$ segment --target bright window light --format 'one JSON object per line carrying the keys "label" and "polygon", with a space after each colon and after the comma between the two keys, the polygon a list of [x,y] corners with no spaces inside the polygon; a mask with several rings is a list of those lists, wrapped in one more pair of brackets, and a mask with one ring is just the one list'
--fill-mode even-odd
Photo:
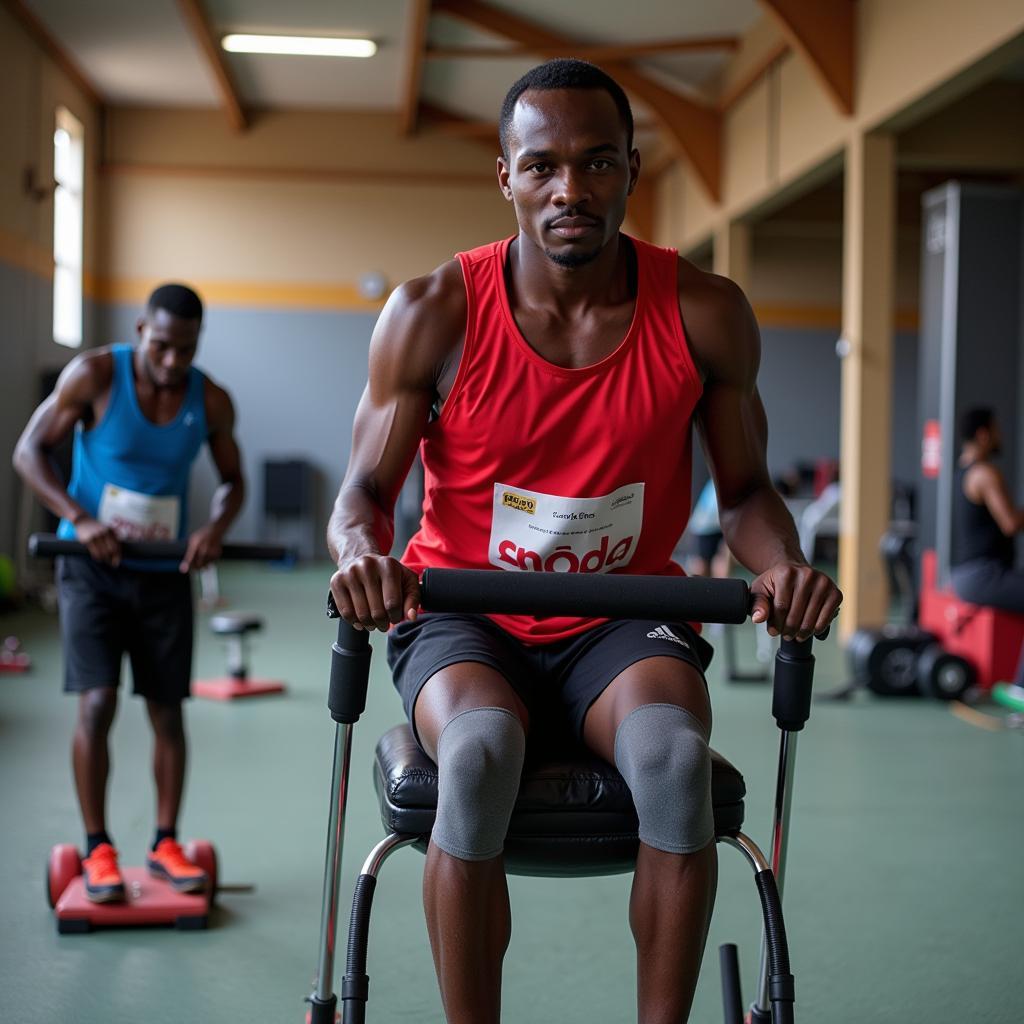
{"label": "bright window light", "polygon": [[222,45],[227,52],[243,53],[353,57],[368,58],[375,54],[378,46],[369,39],[289,36],[245,34],[231,34],[223,38]]}
{"label": "bright window light", "polygon": [[55,183],[53,228],[54,287],[53,292],[53,337],[55,342],[71,347],[80,347],[83,339],[83,310],[82,289],[83,267],[84,155],[84,127],[66,108],[59,107],[56,112],[56,125],[54,135],[54,175]]}

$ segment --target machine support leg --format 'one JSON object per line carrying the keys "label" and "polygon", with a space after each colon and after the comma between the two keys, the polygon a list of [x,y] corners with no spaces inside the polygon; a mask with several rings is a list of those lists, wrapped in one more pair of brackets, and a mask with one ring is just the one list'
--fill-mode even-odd
{"label": "machine support leg", "polygon": [[336,997],[333,990],[333,982],[337,924],[338,896],[343,849],[345,814],[348,791],[353,725],[340,723],[336,725],[329,822],[324,878],[320,941],[315,991],[310,998],[313,1013],[312,1024],[322,1024],[317,1015],[319,1010],[325,1024],[334,1024]]}

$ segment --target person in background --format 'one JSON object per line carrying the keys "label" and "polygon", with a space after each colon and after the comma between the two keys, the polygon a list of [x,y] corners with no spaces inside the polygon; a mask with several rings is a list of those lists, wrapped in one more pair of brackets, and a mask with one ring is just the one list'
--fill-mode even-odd
{"label": "person in background", "polygon": [[[192,288],[169,283],[154,290],[137,325],[138,345],[118,344],[81,354],[63,372],[53,393],[35,410],[15,449],[14,467],[44,505],[61,518],[59,536],[80,541],[91,555],[57,560],[58,596],[63,640],[65,691],[78,694],[78,718],[72,748],[74,778],[86,833],[85,889],[93,902],[121,901],[126,897],[116,849],[107,829],[106,794],[109,772],[108,735],[114,718],[123,654],[130,655],[135,693],[145,698],[154,737],[153,767],[157,794],[156,833],[147,857],[148,869],[180,891],[200,891],[208,884],[204,872],[186,858],[175,834],[185,781],[186,741],[182,704],[190,689],[193,630],[193,605],[189,571],[207,566],[219,556],[223,536],[240,509],[245,495],[240,455],[234,435],[234,410],[229,394],[193,365],[202,323],[203,305]],[[206,524],[187,534],[189,468],[205,442],[221,477]],[[170,540],[188,538],[181,564],[123,560],[121,540]],[[72,477],[66,486],[55,474],[47,454],[74,431]]]}
{"label": "person in background", "polygon": [[[1024,614],[1024,572],[1015,568],[1015,538],[1024,528],[1024,509],[1014,504],[1003,475],[993,460],[1001,450],[1001,429],[992,408],[973,408],[964,413],[961,420],[961,451],[955,473],[951,565],[952,588],[961,599],[972,603]],[[1022,650],[1013,684],[1015,695],[1024,700],[1024,654]]]}
{"label": "person in background", "polygon": [[730,575],[731,558],[720,524],[717,497],[713,479],[709,477],[702,489],[694,506],[687,527],[694,546],[686,563],[687,572],[692,575],[726,578]]}

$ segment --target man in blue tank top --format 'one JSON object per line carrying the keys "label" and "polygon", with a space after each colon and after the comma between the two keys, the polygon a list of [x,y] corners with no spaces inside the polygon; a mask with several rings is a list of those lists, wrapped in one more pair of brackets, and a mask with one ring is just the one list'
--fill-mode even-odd
{"label": "man in blue tank top", "polygon": [[[109,770],[108,735],[114,717],[123,654],[130,655],[135,693],[144,697],[155,737],[154,768],[157,796],[156,836],[146,859],[150,871],[181,891],[202,891],[208,879],[185,856],[175,834],[185,778],[186,744],[181,700],[189,694],[193,635],[193,610],[189,571],[209,564],[219,556],[222,537],[242,506],[244,491],[240,454],[234,436],[234,411],[229,394],[193,366],[204,310],[196,292],[180,284],[166,284],[153,291],[137,326],[139,345],[120,344],[81,354],[68,365],[52,394],[37,408],[16,447],[14,462],[18,472],[47,508],[62,518],[58,534],[85,543],[92,558],[61,558],[57,570],[65,669],[65,691],[79,693],[79,714],[72,747],[75,783],[87,835],[86,892],[96,902],[123,900],[125,894],[114,845],[106,829],[105,799]],[[206,441],[222,481],[213,498],[209,522],[188,534],[188,487],[191,464]],[[186,539],[188,547],[181,565],[121,560],[121,540]],[[48,453],[74,431],[72,478],[66,487],[51,467]]]}

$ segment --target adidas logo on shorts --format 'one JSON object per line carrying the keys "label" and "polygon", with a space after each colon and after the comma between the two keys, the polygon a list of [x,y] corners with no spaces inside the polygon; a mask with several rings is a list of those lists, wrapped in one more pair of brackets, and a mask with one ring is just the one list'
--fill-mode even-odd
{"label": "adidas logo on shorts", "polygon": [[685,648],[689,648],[689,644],[679,637],[675,635],[667,625],[661,625],[646,634],[648,638],[665,640],[673,642]]}

